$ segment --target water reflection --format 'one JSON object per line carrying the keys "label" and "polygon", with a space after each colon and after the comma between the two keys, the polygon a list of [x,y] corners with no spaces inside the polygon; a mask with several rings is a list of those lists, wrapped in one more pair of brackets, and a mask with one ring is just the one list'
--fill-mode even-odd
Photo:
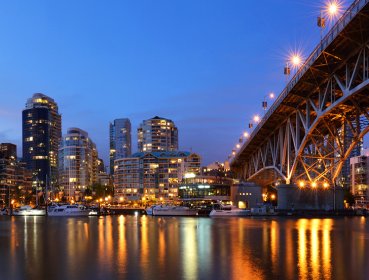
{"label": "water reflection", "polygon": [[69,218],[19,217],[0,217],[0,253],[3,259],[0,263],[1,279],[189,279],[240,279],[244,278],[259,279],[366,279],[368,274],[369,244],[369,224],[366,218],[316,219],[285,219],[281,218],[265,219],[239,218],[216,219],[204,218],[161,218],[142,216],[115,216],[113,217]]}

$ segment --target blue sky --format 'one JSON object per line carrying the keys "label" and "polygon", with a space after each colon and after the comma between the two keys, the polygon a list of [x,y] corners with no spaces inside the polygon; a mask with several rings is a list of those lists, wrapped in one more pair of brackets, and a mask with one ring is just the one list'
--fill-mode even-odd
{"label": "blue sky", "polygon": [[321,34],[315,24],[321,2],[304,0],[236,0],[232,1],[220,0],[188,0],[86,1],[71,0],[58,1],[2,1],[0,8],[0,142],[12,142],[17,144],[21,154],[21,113],[27,99],[35,92],[41,92],[55,99],[63,118],[63,135],[69,127],[79,127],[87,131],[96,143],[101,157],[107,161],[109,122],[116,118],[130,117],[133,127],[133,150],[137,150],[136,139],[136,128],[141,121],[156,115],[172,119],[178,125],[180,149],[198,152],[203,158],[204,165],[216,160],[221,161],[226,159],[254,113],[262,113],[261,102],[268,92],[280,93],[286,84],[283,68],[289,50],[300,48],[307,57],[319,40]]}

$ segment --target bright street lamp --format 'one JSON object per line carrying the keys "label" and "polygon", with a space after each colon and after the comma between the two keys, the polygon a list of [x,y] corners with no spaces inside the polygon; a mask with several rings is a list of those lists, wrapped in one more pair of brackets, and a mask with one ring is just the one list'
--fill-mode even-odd
{"label": "bright street lamp", "polygon": [[342,13],[342,8],[343,6],[341,1],[337,0],[330,0],[332,1],[328,1],[322,11],[321,9],[320,15],[317,19],[317,24],[318,26],[321,30],[321,38],[322,40],[323,29],[325,28],[326,24],[326,17],[331,21]]}
{"label": "bright street lamp", "polygon": [[259,123],[261,119],[259,115],[255,115],[253,118],[253,119],[255,123]]}
{"label": "bright street lamp", "polygon": [[265,112],[268,106],[267,101],[267,97],[272,100],[272,98],[273,100],[275,96],[273,92],[270,93],[264,97],[264,101],[262,103],[262,107],[264,110]]}

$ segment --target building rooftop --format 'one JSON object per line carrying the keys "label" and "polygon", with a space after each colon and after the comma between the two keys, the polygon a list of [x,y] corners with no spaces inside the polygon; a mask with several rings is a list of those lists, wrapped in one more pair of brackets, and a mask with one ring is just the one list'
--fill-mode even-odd
{"label": "building rooftop", "polygon": [[190,155],[191,155],[191,153],[186,151],[163,151],[161,152],[139,152],[132,154],[131,158],[132,157],[138,157],[140,158],[150,154],[151,155],[157,158],[165,158],[182,157],[186,157]]}
{"label": "building rooftop", "polygon": [[155,120],[165,120],[170,122],[174,122],[171,120],[166,118],[158,117],[160,116],[156,116],[150,119]]}

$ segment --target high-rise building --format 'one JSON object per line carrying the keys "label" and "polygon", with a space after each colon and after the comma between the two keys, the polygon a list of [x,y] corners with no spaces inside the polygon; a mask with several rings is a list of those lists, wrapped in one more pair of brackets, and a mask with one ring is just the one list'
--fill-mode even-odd
{"label": "high-rise building", "polygon": [[138,149],[140,152],[173,151],[178,151],[178,132],[177,128],[172,120],[167,119],[156,116],[148,120],[144,120],[138,129]]}
{"label": "high-rise building", "polygon": [[2,143],[0,146],[0,204],[9,204],[10,198],[15,190],[16,174],[16,145],[8,143]]}
{"label": "high-rise building", "polygon": [[1,143],[0,146],[0,157],[11,159],[17,160],[17,148],[15,144],[7,143]]}
{"label": "high-rise building", "polygon": [[40,93],[36,93],[31,98],[27,100],[26,107],[22,112],[23,152],[23,159],[26,164],[27,169],[31,170],[33,174],[33,186],[38,186],[43,187],[50,183],[54,185],[57,180],[58,152],[59,145],[61,138],[61,116],[58,111],[58,107],[56,103],[52,98]]}
{"label": "high-rise building", "polygon": [[88,133],[81,129],[77,128],[70,128],[63,137],[59,151],[59,185],[61,190],[64,191],[64,195],[70,199],[78,199],[85,189],[97,182],[98,166],[99,161],[96,146],[93,141],[89,138]]}
{"label": "high-rise building", "polygon": [[[351,152],[348,158],[345,160],[341,170],[341,173],[339,179],[339,184],[343,187],[347,189],[351,189],[352,188],[351,183],[352,183],[351,176],[352,174],[350,170],[351,169],[350,164],[350,158],[356,157],[360,156],[361,153],[363,148],[363,141],[361,140],[354,148]],[[346,151],[354,140],[354,135],[350,127],[346,125],[345,125],[343,129],[343,135],[342,139],[345,151]]]}
{"label": "high-rise building", "polygon": [[3,205],[9,206],[12,199],[17,199],[17,202],[23,203],[30,202],[26,198],[32,199],[32,171],[25,169],[25,163],[17,161],[17,148],[15,144],[7,143],[2,143],[0,146],[0,206],[5,206]]}
{"label": "high-rise building", "polygon": [[115,197],[116,200],[139,200],[172,199],[178,197],[178,187],[186,173],[198,174],[200,171],[201,161],[200,156],[194,153],[178,151],[166,152],[141,152],[133,154],[130,158],[119,159],[115,161],[115,173],[114,177]]}
{"label": "high-rise building", "polygon": [[116,119],[110,124],[110,128],[109,132],[110,136],[110,173],[113,174],[114,170],[114,160],[131,156],[131,121],[127,118],[123,118],[121,119]]}
{"label": "high-rise building", "polygon": [[369,196],[369,155],[361,155],[354,157],[350,158],[351,178],[351,193],[353,194],[356,201],[365,201],[366,204],[368,204]]}

